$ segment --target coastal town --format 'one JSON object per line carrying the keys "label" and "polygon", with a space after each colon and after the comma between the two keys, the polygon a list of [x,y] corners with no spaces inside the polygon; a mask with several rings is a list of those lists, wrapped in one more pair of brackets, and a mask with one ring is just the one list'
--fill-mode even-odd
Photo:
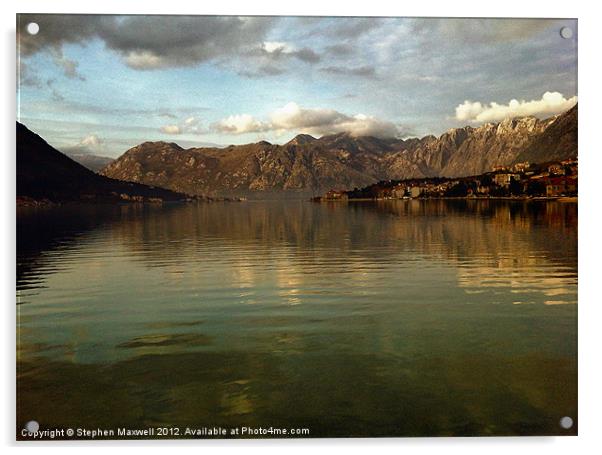
{"label": "coastal town", "polygon": [[349,191],[333,189],[322,196],[312,199],[316,201],[379,200],[388,199],[435,198],[544,198],[548,199],[567,198],[577,198],[578,178],[578,166],[577,157],[556,162],[537,164],[526,162],[517,163],[510,166],[499,166],[484,174],[475,176],[456,178],[437,177],[402,180],[391,180],[381,181],[363,188],[356,188]]}

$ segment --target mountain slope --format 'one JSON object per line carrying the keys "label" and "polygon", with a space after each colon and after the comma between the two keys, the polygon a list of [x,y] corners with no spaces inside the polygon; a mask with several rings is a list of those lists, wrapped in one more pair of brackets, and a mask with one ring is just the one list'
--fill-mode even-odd
{"label": "mountain slope", "polygon": [[469,175],[475,175],[492,170],[494,167],[507,165],[513,162],[524,148],[547,128],[551,120],[542,120],[532,117],[507,119],[497,124],[488,123],[477,128],[471,129],[470,133],[451,156],[447,163],[440,172],[440,175],[448,177],[457,177]]}
{"label": "mountain slope", "polygon": [[404,140],[369,137],[354,137],[345,133],[316,138],[301,134],[282,146],[263,142],[223,148],[198,148],[184,149],[173,143],[149,142],[138,145],[104,168],[101,173],[112,178],[149,184],[191,194],[234,195],[273,192],[317,194],[333,188],[346,189],[365,186],[381,180],[443,176],[456,177],[481,174],[490,171],[497,166],[506,166],[518,161],[540,162],[574,156],[576,152],[576,107],[561,115],[545,120],[529,117],[505,120],[497,124],[486,124],[475,128],[469,126],[450,130],[439,137],[429,136]]}
{"label": "mountain slope", "polygon": [[553,119],[550,125],[542,134],[538,136],[526,147],[521,152],[516,158],[516,162],[526,161],[533,162],[542,162],[577,157],[578,147],[578,106],[576,105],[565,113]]}
{"label": "mountain slope", "polygon": [[109,157],[94,155],[83,153],[72,153],[66,152],[65,154],[72,159],[83,166],[94,172],[98,172],[112,162],[114,159]]}
{"label": "mountain slope", "polygon": [[325,187],[337,186],[346,187],[363,186],[382,176],[381,162],[375,157],[376,152],[353,154],[343,149],[325,147],[320,141],[290,141],[283,146],[263,142],[239,146],[231,146],[224,149],[210,148],[189,149],[185,150],[175,144],[162,142],[144,143],[131,149],[104,169],[102,173],[113,178],[155,185],[186,193],[227,194],[261,191],[292,191],[301,192],[322,191]]}
{"label": "mountain slope", "polygon": [[157,199],[171,201],[186,199],[185,195],[159,188],[154,188],[141,184],[124,182],[99,175],[77,163],[52,147],[39,136],[32,132],[25,126],[17,122],[16,140],[17,146],[17,197],[38,200],[49,200],[54,202],[77,201],[95,201],[142,200]]}

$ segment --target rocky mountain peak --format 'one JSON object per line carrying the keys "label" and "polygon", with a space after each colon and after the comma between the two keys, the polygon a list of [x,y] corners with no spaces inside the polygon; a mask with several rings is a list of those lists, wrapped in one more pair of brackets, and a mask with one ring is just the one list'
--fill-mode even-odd
{"label": "rocky mountain peak", "polygon": [[509,118],[505,119],[497,125],[497,130],[498,134],[505,134],[513,132],[520,129],[526,130],[530,132],[536,130],[539,126],[541,122],[540,120],[536,118],[531,116],[515,118]]}
{"label": "rocky mountain peak", "polygon": [[298,145],[302,145],[312,143],[319,140],[308,134],[298,134],[298,135],[288,142],[287,144]]}

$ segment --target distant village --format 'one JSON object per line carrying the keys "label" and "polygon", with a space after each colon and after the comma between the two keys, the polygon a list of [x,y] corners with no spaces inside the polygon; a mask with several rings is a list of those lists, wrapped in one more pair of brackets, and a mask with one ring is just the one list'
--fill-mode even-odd
{"label": "distant village", "polygon": [[332,189],[322,196],[315,198],[316,201],[334,201],[357,200],[428,198],[546,198],[577,197],[578,167],[576,158],[555,162],[536,164],[525,162],[517,163],[510,166],[499,166],[484,174],[476,176],[457,178],[434,177],[417,179],[381,181],[364,188],[348,191]]}

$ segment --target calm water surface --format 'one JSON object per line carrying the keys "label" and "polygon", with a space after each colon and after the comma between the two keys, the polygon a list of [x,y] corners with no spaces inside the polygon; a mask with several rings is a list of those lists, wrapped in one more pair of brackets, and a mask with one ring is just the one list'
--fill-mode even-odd
{"label": "calm water surface", "polygon": [[577,205],[557,202],[433,201],[395,201],[345,204],[314,204],[307,202],[254,202],[164,206],[72,207],[20,210],[17,217],[18,427],[35,418],[43,427],[136,428],[159,425],[192,426],[310,428],[310,436],[370,436],[576,434],[576,426],[566,431],[557,424],[562,416],[577,416]]}

